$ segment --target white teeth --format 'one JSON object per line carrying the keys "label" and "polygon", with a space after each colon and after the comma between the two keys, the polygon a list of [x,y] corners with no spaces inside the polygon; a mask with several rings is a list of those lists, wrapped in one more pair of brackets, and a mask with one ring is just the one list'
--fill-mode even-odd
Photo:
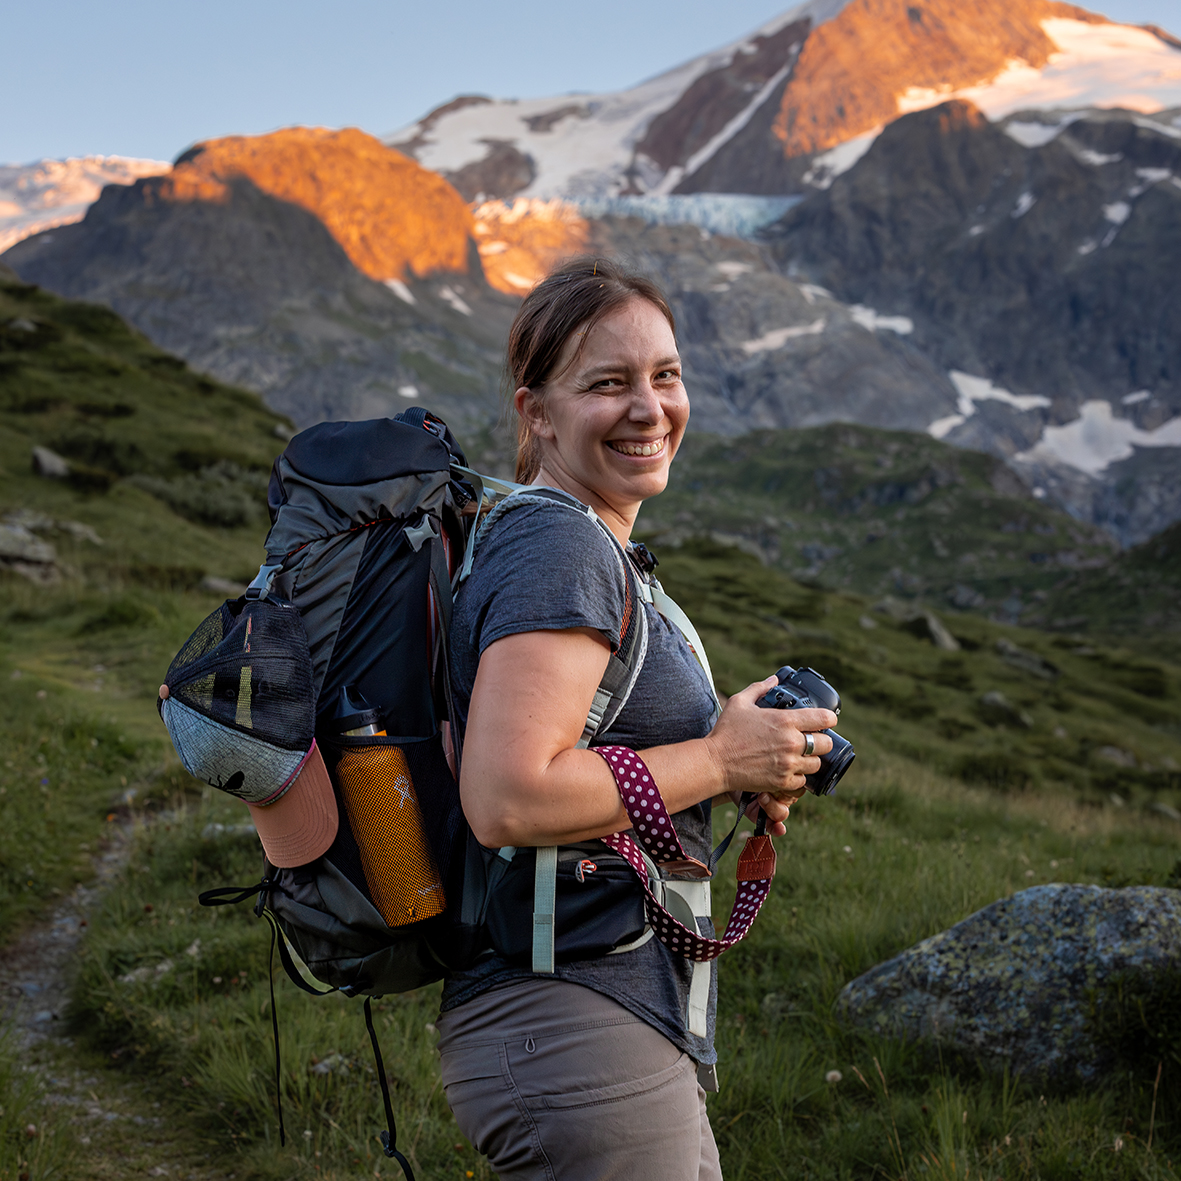
{"label": "white teeth", "polygon": [[656,443],[634,444],[619,442],[611,443],[612,448],[626,455],[639,456],[651,456],[660,454],[663,450],[664,441],[662,440]]}

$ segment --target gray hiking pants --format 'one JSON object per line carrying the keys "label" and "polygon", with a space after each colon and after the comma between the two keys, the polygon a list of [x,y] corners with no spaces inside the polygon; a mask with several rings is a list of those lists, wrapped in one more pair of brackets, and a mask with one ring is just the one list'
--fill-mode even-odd
{"label": "gray hiking pants", "polygon": [[696,1064],[656,1030],[606,996],[567,981],[528,979],[484,994],[442,1015],[438,1021],[443,1080],[447,1098],[463,1133],[507,1181],[722,1181],[718,1153],[706,1112],[705,1094],[697,1084]]}

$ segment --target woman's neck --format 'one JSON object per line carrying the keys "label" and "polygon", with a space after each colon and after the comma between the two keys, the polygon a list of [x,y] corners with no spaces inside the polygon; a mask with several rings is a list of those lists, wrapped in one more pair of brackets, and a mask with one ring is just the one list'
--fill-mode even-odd
{"label": "woman's neck", "polygon": [[607,501],[594,490],[549,469],[543,463],[535,477],[529,482],[533,485],[542,485],[558,489],[575,497],[592,508],[623,547],[627,546],[641,503],[621,509]]}

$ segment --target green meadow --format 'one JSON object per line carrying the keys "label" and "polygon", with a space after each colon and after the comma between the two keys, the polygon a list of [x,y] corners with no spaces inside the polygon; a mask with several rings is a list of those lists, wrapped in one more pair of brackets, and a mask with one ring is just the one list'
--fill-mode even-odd
{"label": "green meadow", "polygon": [[[257,882],[262,858],[241,805],[185,775],[154,712],[156,689],[176,647],[221,599],[205,579],[247,580],[262,557],[265,476],[285,425],[252,397],[194,375],[107,314],[0,283],[0,513],[38,514],[37,537],[55,546],[57,578],[39,583],[12,571],[0,573],[0,696],[4,735],[0,785],[0,942],[29,938],[79,883],[92,884],[103,853],[120,853],[88,911],[62,1036],[21,1051],[11,1031],[0,1045],[0,1181],[175,1176],[270,1179],[399,1176],[377,1144],[382,1106],[359,1000],[303,995],[276,975],[286,1147],[278,1145],[267,930],[248,905],[209,911],[196,905],[200,889]],[[1070,1094],[987,1073],[937,1049],[881,1040],[838,1024],[832,1003],[845,981],[998,898],[1039,882],[1181,886],[1181,672],[1167,646],[1111,627],[1053,631],[1007,626],[929,599],[958,648],[936,647],[927,621],[873,594],[794,577],[721,540],[700,540],[685,521],[658,551],[664,584],[699,624],[722,689],[730,693],[787,662],[815,666],[845,695],[840,727],[859,755],[835,798],[807,798],[792,812],[771,896],[750,938],[720,961],[720,1090],[710,1108],[727,1178],[1174,1178],[1181,1170],[1181,1015],[1169,999],[1096,998],[1096,1022],[1120,1064],[1101,1086]],[[453,1124],[441,1089],[434,1048],[437,987],[373,1004],[403,1148],[422,1179],[492,1176]],[[76,464],[70,481],[40,479],[30,471],[31,446],[50,446]],[[732,895],[733,854],[720,867],[715,916],[724,922]],[[1013,570],[1040,565],[1017,552]]]}

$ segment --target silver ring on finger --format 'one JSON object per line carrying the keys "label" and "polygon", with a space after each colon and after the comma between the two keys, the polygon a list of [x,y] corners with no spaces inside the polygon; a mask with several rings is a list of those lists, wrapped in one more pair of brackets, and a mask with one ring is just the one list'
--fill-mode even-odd
{"label": "silver ring on finger", "polygon": [[813,755],[815,748],[814,739],[815,735],[811,733],[804,733],[805,744],[803,754],[805,757]]}

